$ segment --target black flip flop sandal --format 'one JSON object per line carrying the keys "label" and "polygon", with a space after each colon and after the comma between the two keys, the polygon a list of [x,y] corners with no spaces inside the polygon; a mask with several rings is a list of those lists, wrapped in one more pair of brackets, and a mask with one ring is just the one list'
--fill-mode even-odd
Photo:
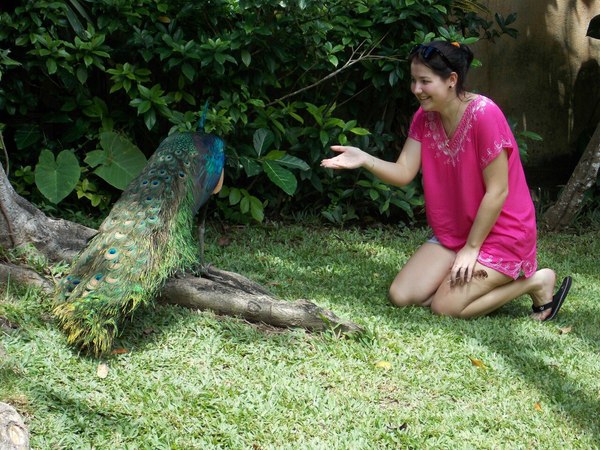
{"label": "black flip flop sandal", "polygon": [[572,279],[569,275],[563,279],[561,286],[553,297],[552,301],[546,304],[539,306],[532,306],[533,313],[539,313],[551,308],[552,310],[551,314],[542,321],[546,321],[554,319],[558,313],[570,289],[572,283]]}

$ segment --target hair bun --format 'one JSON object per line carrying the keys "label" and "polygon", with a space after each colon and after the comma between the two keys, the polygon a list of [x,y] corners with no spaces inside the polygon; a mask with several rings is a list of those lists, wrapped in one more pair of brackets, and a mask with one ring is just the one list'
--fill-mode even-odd
{"label": "hair bun", "polygon": [[467,66],[469,68],[474,58],[474,54],[468,46],[457,41],[453,41],[448,43],[460,50],[464,51],[466,56]]}

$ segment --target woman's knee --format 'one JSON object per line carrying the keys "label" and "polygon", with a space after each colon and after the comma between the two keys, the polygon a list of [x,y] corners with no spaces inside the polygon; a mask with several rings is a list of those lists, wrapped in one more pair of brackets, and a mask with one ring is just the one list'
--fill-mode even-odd
{"label": "woman's knee", "polygon": [[414,305],[421,306],[425,306],[426,300],[419,297],[416,293],[409,289],[404,288],[396,283],[393,283],[390,287],[388,295],[389,300],[394,306],[401,307]]}
{"label": "woman's knee", "polygon": [[408,306],[413,304],[412,299],[405,295],[405,292],[400,291],[391,287],[390,288],[388,294],[388,298],[393,305],[399,307]]}

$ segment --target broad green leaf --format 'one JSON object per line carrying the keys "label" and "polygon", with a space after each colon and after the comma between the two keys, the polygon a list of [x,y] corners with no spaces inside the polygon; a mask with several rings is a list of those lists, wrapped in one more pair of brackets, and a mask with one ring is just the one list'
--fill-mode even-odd
{"label": "broad green leaf", "polygon": [[46,60],[46,65],[48,73],[48,74],[52,74],[56,73],[57,69],[57,64],[55,60],[51,58],[50,58]]}
{"label": "broad green leaf", "polygon": [[77,35],[83,37],[84,35],[85,29],[81,23],[81,22],[75,13],[71,8],[67,2],[65,2],[64,7],[66,16],[69,23]]}
{"label": "broad green leaf", "polygon": [[310,166],[306,162],[299,158],[286,154],[277,160],[280,165],[295,169],[299,169],[303,171],[309,170]]}
{"label": "broad green leaf", "polygon": [[35,169],[35,183],[39,190],[47,199],[56,204],[66,197],[76,186],[80,176],[81,170],[77,159],[72,151],[68,150],[63,150],[55,160],[54,155],[50,150],[43,150],[40,155],[38,163]]}
{"label": "broad green leaf", "polygon": [[450,40],[451,38],[450,34],[447,29],[446,29],[442,27],[438,27],[438,30],[439,34],[447,40]]}
{"label": "broad green leaf", "polygon": [[267,150],[274,141],[274,136],[272,132],[267,129],[262,128],[257,130],[256,130],[253,136],[253,145],[256,152],[259,157],[261,156],[263,152]]}
{"label": "broad green leaf", "polygon": [[318,108],[318,107],[310,103],[306,103],[306,107],[307,111],[311,114],[319,126],[323,126],[323,113],[322,108]]}
{"label": "broad green leaf", "polygon": [[184,63],[181,67],[182,72],[189,81],[193,81],[196,72],[194,68],[188,63]]}
{"label": "broad green leaf", "polygon": [[245,172],[248,177],[252,177],[257,175],[262,172],[262,168],[260,164],[256,160],[245,157],[240,157],[240,163],[244,169]]}
{"label": "broad green leaf", "polygon": [[144,122],[148,130],[151,130],[154,126],[156,122],[156,115],[154,109],[151,109],[145,113],[144,116]]}
{"label": "broad green leaf", "polygon": [[77,78],[81,84],[85,84],[87,80],[88,76],[88,72],[86,68],[84,67],[85,66],[79,65],[76,71],[76,74]]}
{"label": "broad green leaf", "polygon": [[229,194],[229,204],[231,205],[235,205],[240,202],[242,196],[240,190],[236,188],[231,188],[231,190]]}
{"label": "broad green leaf", "polygon": [[286,155],[286,152],[281,150],[272,150],[266,155],[264,157],[265,160],[278,160],[282,158],[282,157]]}
{"label": "broad green leaf", "polygon": [[18,149],[21,150],[39,143],[42,139],[42,134],[40,128],[36,125],[32,124],[28,124],[21,127],[19,127],[15,133],[15,143]]}
{"label": "broad green leaf", "polygon": [[301,116],[296,113],[292,112],[289,112],[289,115],[299,122],[299,123],[304,124],[304,120]]}
{"label": "broad green leaf", "polygon": [[346,123],[342,120],[338,118],[330,118],[325,121],[324,127],[327,128],[338,127],[343,129],[346,127]]}
{"label": "broad green leaf", "polygon": [[240,204],[240,211],[244,214],[248,213],[250,208],[250,202],[247,196],[245,196],[241,199]]}
{"label": "broad green leaf", "polygon": [[277,163],[273,161],[263,161],[262,164],[265,172],[271,181],[289,195],[292,196],[296,190],[297,186],[297,180],[292,172],[282,167]]}
{"label": "broad green leaf", "polygon": [[241,53],[241,58],[244,65],[248,67],[250,65],[251,61],[251,53],[246,50],[242,50]]}
{"label": "broad green leaf", "polygon": [[357,135],[363,136],[364,135],[369,135],[370,133],[368,129],[356,127],[349,130],[351,132]]}
{"label": "broad green leaf", "polygon": [[257,197],[251,196],[250,199],[250,212],[252,216],[256,221],[261,222],[263,221],[264,217],[264,207],[263,205]]}
{"label": "broad green leaf", "polygon": [[320,140],[323,146],[327,146],[328,142],[329,144],[330,137],[326,130],[320,130],[319,134]]}
{"label": "broad green leaf", "polygon": [[525,130],[525,131],[520,132],[520,133],[522,136],[535,141],[541,141],[543,140],[542,136],[534,132]]}
{"label": "broad green leaf", "polygon": [[119,189],[125,189],[130,182],[139,174],[146,164],[146,159],[142,152],[132,143],[124,137],[112,131],[100,133],[100,144],[106,154],[106,161],[93,172],[113,186]]}
{"label": "broad green leaf", "polygon": [[222,65],[225,61],[226,59],[224,54],[222,53],[215,53],[213,56],[216,61]]}
{"label": "broad green leaf", "polygon": [[85,156],[84,162],[88,164],[92,168],[105,163],[107,160],[107,152],[100,150],[95,150],[87,153],[86,158]]}

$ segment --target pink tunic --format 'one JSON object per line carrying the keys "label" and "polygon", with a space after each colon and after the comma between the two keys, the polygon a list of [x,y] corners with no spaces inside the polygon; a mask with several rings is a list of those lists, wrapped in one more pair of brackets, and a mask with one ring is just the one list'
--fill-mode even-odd
{"label": "pink tunic", "polygon": [[527,278],[536,271],[536,226],[535,211],[522,166],[517,145],[511,130],[501,110],[492,100],[480,95],[469,103],[452,138],[448,140],[438,112],[426,112],[419,108],[414,117],[409,130],[409,137],[421,143],[422,171],[427,220],[435,235],[443,246],[457,252],[464,246],[485,192],[483,170],[505,148],[508,158],[508,195],[497,220],[481,247],[478,261],[483,265],[516,279],[522,272]]}

